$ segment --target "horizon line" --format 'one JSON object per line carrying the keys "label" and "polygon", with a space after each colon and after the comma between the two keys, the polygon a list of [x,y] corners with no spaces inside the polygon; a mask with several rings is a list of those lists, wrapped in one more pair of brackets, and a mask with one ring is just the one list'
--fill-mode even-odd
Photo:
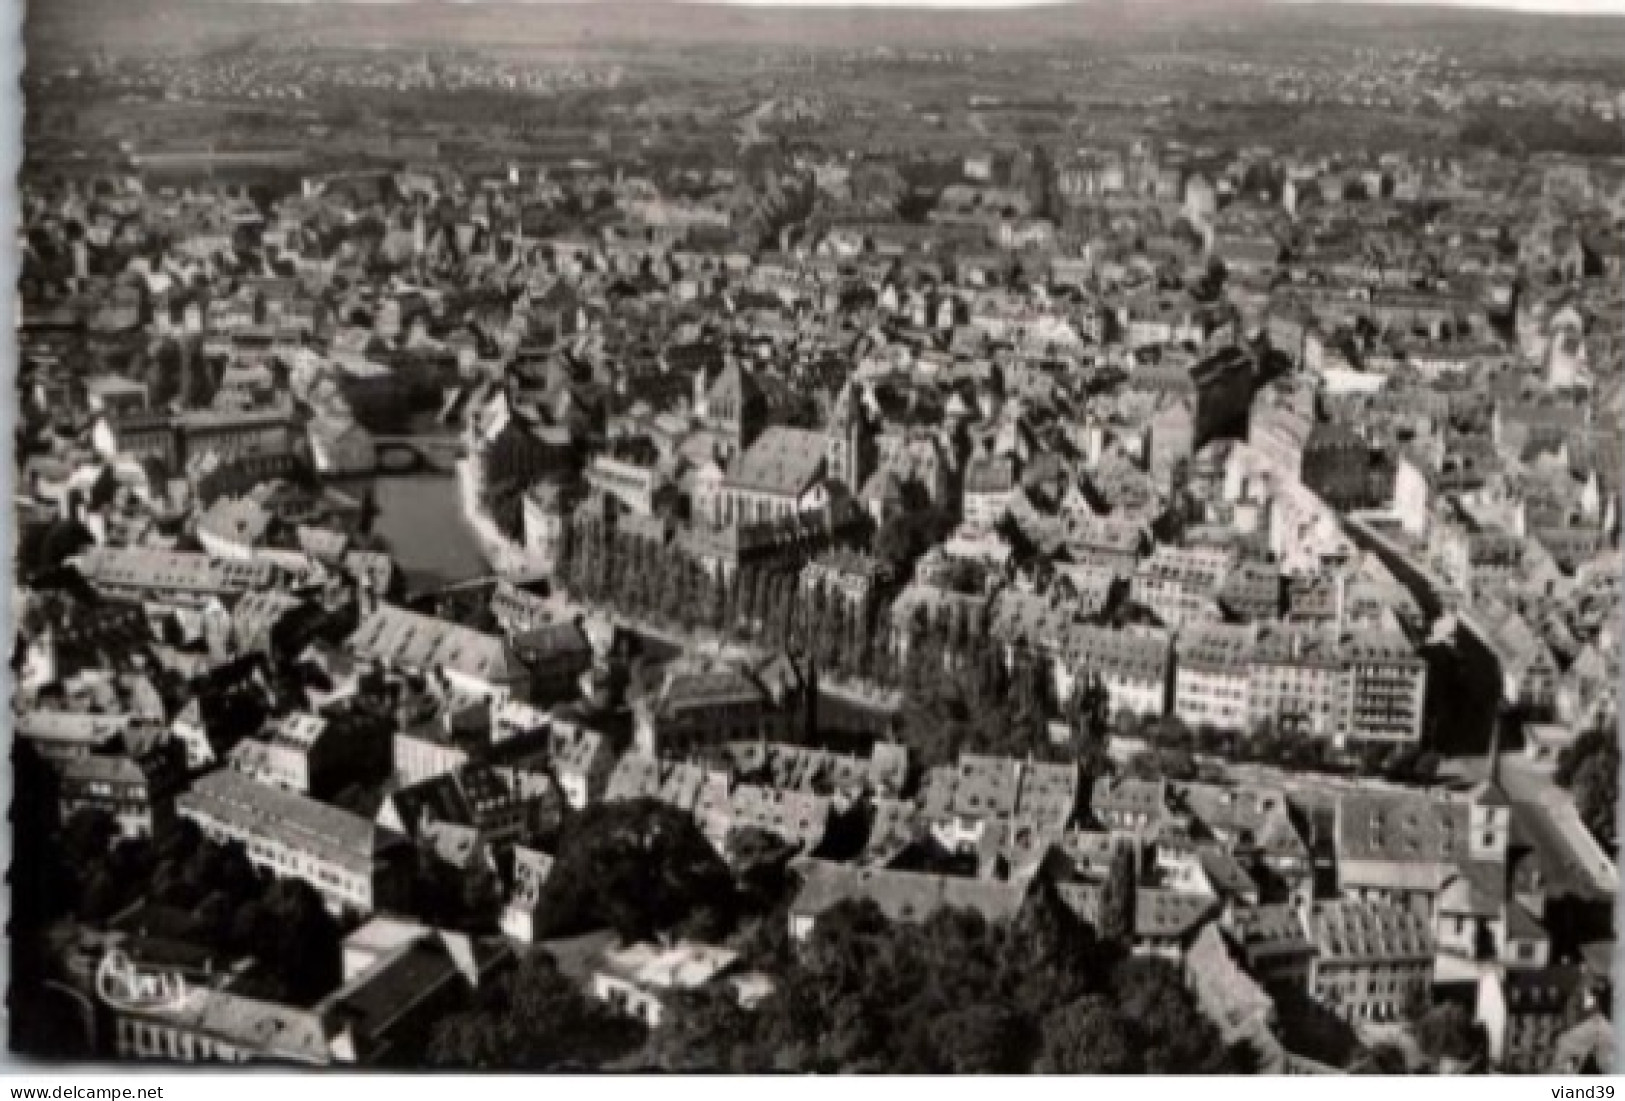
{"label": "horizon line", "polygon": [[[1127,12],[1138,6],[1161,9],[1180,6],[1180,0],[189,0],[193,3],[232,5],[262,4],[267,6],[312,7],[330,4],[356,6],[401,6],[414,4],[453,7],[507,6],[518,7],[588,7],[638,4],[800,10],[907,10],[1002,11],[1050,9],[1072,6],[1104,6]],[[1472,13],[1625,18],[1625,0],[1233,0],[1240,6],[1257,8],[1292,7],[1388,8]],[[1212,12],[1200,3],[1192,3],[1194,13]]]}

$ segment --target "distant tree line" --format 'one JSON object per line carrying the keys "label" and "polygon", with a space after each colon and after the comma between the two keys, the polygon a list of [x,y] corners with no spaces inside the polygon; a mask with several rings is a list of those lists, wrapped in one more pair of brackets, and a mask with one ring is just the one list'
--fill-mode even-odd
{"label": "distant tree line", "polygon": [[1536,108],[1498,108],[1493,111],[1479,112],[1463,125],[1458,138],[1465,145],[1492,149],[1509,157],[1522,157],[1535,153],[1558,153],[1590,157],[1617,157],[1625,155],[1625,131],[1616,123],[1606,122],[1598,117]]}

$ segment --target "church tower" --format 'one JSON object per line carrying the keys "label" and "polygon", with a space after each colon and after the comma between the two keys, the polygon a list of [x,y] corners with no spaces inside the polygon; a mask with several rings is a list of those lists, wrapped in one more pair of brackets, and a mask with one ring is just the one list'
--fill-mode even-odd
{"label": "church tower", "polygon": [[729,459],[748,448],[765,426],[766,412],[765,400],[757,382],[737,360],[728,357],[723,368],[706,393],[703,422],[724,440]]}
{"label": "church tower", "polygon": [[843,484],[853,496],[859,493],[874,467],[874,442],[860,388],[849,380],[843,388],[834,405],[826,429],[826,465],[828,477]]}
{"label": "church tower", "polygon": [[1488,778],[1473,791],[1469,812],[1469,856],[1474,861],[1505,865],[1511,832],[1511,801],[1499,780],[1499,767],[1501,726],[1506,720],[1505,715],[1498,715],[1491,739]]}

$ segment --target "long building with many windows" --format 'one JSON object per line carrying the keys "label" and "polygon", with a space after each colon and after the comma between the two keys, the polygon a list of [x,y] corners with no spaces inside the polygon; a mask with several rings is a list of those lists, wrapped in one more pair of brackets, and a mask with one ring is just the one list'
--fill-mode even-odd
{"label": "long building with many windows", "polygon": [[206,837],[218,842],[242,844],[251,862],[277,876],[302,879],[318,891],[332,911],[368,913],[391,904],[407,886],[409,846],[405,838],[370,821],[333,806],[254,781],[231,770],[220,770],[202,777],[176,801],[179,815],[196,822]]}

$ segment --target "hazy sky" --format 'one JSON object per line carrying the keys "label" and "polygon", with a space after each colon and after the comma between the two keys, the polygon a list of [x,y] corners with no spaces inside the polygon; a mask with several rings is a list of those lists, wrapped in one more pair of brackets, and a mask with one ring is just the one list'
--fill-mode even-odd
{"label": "hazy sky", "polygon": [[[1444,8],[1517,11],[1538,14],[1602,15],[1625,17],[1625,0],[1258,0],[1261,4],[1304,5],[1331,3],[1366,6],[1422,6]],[[1054,6],[1073,2],[1102,3],[1130,11],[1142,0],[669,0],[676,3],[717,4],[754,7],[881,8],[988,9]],[[270,3],[300,5],[335,3],[388,5],[426,0],[213,0],[220,3]],[[555,4],[614,4],[619,0],[437,0],[454,5],[473,5],[488,2],[544,5]],[[1172,5],[1170,0],[1143,0],[1165,10]],[[1183,0],[1196,9],[1208,0]]]}
{"label": "hazy sky", "polygon": [[[1565,13],[1611,15],[1625,15],[1625,0],[1426,0],[1429,6],[1471,8],[1492,8],[1540,13]],[[1411,5],[1419,0],[1358,0],[1366,4]],[[1287,2],[1313,3],[1319,0],[1287,0]]]}
{"label": "hazy sky", "polygon": [[[1369,5],[1446,7],[1468,9],[1494,9],[1555,14],[1625,15],[1625,0],[1263,0],[1267,3],[1313,4],[1330,2]],[[967,9],[1025,7],[1068,3],[1072,0],[677,0],[681,2],[730,4],[745,6],[848,7],[896,8],[901,7],[956,8]],[[600,3],[614,0],[497,0],[512,3]],[[388,3],[402,0],[279,0],[290,3],[349,2],[354,3]],[[1106,0],[1131,9],[1139,0]],[[483,0],[446,0],[452,3],[479,3]],[[1160,6],[1166,6],[1166,0],[1152,0]],[[1199,6],[1205,0],[1187,0]]]}
{"label": "hazy sky", "polygon": [[[1625,0],[1352,0],[1357,3],[1412,6],[1420,4],[1442,7],[1500,9],[1539,13],[1564,14],[1625,15]],[[1018,7],[1046,3],[1064,3],[1068,0],[694,0],[694,2],[728,3],[755,6],[907,7],[972,8]],[[1325,0],[1275,0],[1274,2],[1312,4]],[[1127,6],[1132,6],[1134,0],[1119,0]]]}
{"label": "hazy sky", "polygon": [[[1276,3],[1311,4],[1329,2],[1403,6],[1424,6],[1513,10],[1536,13],[1612,15],[1625,16],[1625,0],[1267,0]],[[903,7],[976,8],[1020,7],[1070,2],[1068,0],[690,0],[690,2],[735,4],[753,6]],[[1117,5],[1132,8],[1137,0],[1116,0]],[[456,2],[478,2],[478,0],[456,0]],[[1203,0],[1190,0],[1197,5]],[[530,0],[544,3],[550,0]]]}

